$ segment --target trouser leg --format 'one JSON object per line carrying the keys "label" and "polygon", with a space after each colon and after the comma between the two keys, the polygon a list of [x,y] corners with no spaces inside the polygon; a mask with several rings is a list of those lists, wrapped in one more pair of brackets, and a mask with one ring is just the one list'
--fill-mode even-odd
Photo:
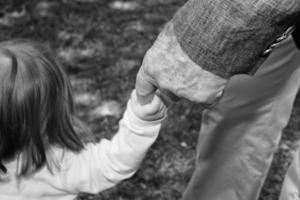
{"label": "trouser leg", "polygon": [[291,165],[288,170],[287,174],[286,174],[279,199],[282,200],[300,200],[300,149],[298,148]]}
{"label": "trouser leg", "polygon": [[254,76],[238,75],[232,78],[229,83],[220,102],[212,109],[203,111],[202,123],[197,150],[196,168],[187,188],[183,196],[183,200],[253,200],[257,199],[273,157],[274,152],[278,146],[282,130],[287,124],[293,106],[293,102],[297,93],[300,82],[300,54],[297,50],[291,38],[289,38],[278,46]]}

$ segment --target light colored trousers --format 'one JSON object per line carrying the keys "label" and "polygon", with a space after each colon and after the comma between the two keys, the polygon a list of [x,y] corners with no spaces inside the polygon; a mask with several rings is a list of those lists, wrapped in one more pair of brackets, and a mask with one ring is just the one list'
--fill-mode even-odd
{"label": "light colored trousers", "polygon": [[[257,200],[265,179],[275,151],[277,149],[283,128],[287,125],[292,109],[294,100],[300,84],[300,51],[297,50],[292,39],[289,38],[284,41],[276,48],[254,76],[242,75],[236,75],[229,81],[229,85],[225,90],[224,95],[216,107],[212,109],[203,111],[202,123],[197,150],[196,164],[196,168],[189,184],[183,196],[184,200]],[[291,188],[300,186],[299,165],[299,151],[297,157],[289,171],[284,184],[280,200],[299,200],[299,197],[293,198],[292,194],[295,190]]]}

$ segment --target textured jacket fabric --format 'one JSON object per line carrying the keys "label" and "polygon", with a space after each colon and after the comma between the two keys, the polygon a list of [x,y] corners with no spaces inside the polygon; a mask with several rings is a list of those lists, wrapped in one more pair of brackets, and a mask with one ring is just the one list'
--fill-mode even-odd
{"label": "textured jacket fabric", "polygon": [[[267,58],[262,53],[273,43],[291,26],[295,25],[299,19],[300,5],[300,0],[189,0],[185,5],[178,10],[171,22],[173,24],[175,33],[182,48],[191,59],[204,69],[225,78],[240,73],[253,73],[258,66]],[[299,42],[299,36],[295,39]]]}

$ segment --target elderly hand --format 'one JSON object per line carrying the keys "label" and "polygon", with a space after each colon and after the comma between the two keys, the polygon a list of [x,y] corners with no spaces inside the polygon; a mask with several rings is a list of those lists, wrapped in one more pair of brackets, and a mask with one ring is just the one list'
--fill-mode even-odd
{"label": "elderly hand", "polygon": [[187,99],[194,102],[199,103],[205,106],[214,104],[221,97],[228,80],[203,69],[192,61],[183,51],[177,41],[171,25],[168,25],[158,37],[153,45],[147,52],[145,56],[141,67],[138,73],[136,81],[136,90],[138,97],[144,104],[151,101],[157,88],[163,92],[167,91],[164,96],[168,96],[170,100],[174,100],[175,95],[176,96]]}

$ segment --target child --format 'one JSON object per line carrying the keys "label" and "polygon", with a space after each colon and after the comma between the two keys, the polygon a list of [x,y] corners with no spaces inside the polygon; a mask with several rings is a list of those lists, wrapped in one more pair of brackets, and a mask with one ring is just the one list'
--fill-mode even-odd
{"label": "child", "polygon": [[98,144],[90,141],[83,142],[77,131],[85,129],[74,115],[72,95],[69,81],[53,54],[46,47],[34,42],[20,39],[0,43],[0,158],[1,164],[0,171],[0,199],[7,200],[38,200],[48,199],[63,200],[74,199],[79,192],[89,192],[94,193],[104,190],[133,175],[136,171],[151,144],[155,141],[159,131],[161,123],[166,114],[166,107],[156,95],[149,104],[143,105],[139,104],[134,90],[132,94],[123,117],[120,122],[119,130],[111,140],[102,139]]}

